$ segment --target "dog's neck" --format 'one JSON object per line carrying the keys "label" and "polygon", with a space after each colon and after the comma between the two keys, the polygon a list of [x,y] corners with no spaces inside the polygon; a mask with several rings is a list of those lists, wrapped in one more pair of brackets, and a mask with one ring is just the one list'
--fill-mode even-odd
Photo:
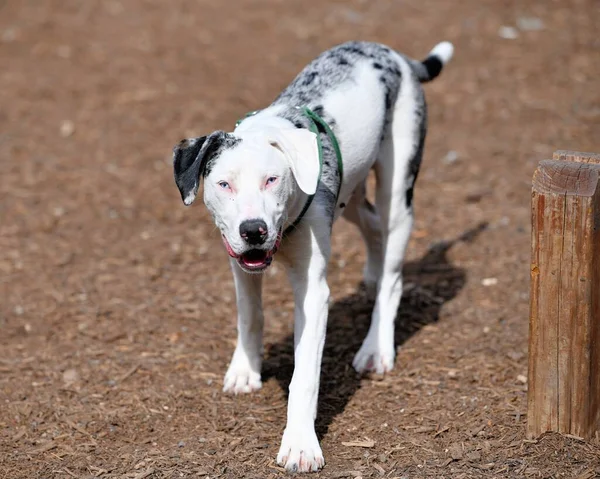
{"label": "dog's neck", "polygon": [[283,231],[286,231],[290,226],[294,224],[301,215],[306,204],[308,200],[308,195],[305,193],[296,185],[293,192],[288,200],[287,213],[287,218],[285,222],[283,227]]}

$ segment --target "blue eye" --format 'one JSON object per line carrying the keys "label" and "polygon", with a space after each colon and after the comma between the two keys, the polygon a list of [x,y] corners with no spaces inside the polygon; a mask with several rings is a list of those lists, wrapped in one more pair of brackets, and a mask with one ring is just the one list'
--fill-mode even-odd
{"label": "blue eye", "polygon": [[272,184],[276,182],[278,178],[274,176],[270,177],[266,180],[266,185]]}
{"label": "blue eye", "polygon": [[229,183],[225,181],[220,181],[218,184],[221,188],[225,189],[229,189],[230,187]]}

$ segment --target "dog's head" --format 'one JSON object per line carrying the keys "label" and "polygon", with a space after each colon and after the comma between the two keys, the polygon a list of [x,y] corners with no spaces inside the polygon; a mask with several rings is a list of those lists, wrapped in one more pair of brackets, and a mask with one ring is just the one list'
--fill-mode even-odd
{"label": "dog's head", "polygon": [[218,131],[202,137],[182,140],[173,150],[175,180],[185,204],[190,205],[195,200],[201,179],[204,178],[204,201],[221,232],[224,244],[230,256],[236,259],[241,267],[248,272],[260,272],[269,266],[281,240],[282,230],[287,219],[287,212],[299,189],[307,195],[315,194],[319,173],[318,147],[315,134],[306,130],[293,128],[271,129],[232,134]]}

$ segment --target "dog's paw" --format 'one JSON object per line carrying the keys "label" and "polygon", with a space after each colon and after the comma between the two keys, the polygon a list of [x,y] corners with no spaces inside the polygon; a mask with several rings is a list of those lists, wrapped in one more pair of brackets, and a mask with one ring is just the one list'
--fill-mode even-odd
{"label": "dog's paw", "polygon": [[262,388],[262,384],[260,373],[253,371],[249,368],[244,369],[232,368],[230,367],[225,376],[223,391],[227,393],[237,394],[254,392]]}
{"label": "dog's paw", "polygon": [[277,458],[277,463],[291,473],[302,472],[316,472],[324,466],[325,462],[319,443],[314,430],[306,431],[290,430],[286,428],[283,436],[281,446]]}
{"label": "dog's paw", "polygon": [[366,339],[355,356],[352,364],[355,370],[359,373],[364,373],[373,372],[379,374],[384,374],[392,370],[394,367],[395,352],[393,346],[385,348],[377,344]]}

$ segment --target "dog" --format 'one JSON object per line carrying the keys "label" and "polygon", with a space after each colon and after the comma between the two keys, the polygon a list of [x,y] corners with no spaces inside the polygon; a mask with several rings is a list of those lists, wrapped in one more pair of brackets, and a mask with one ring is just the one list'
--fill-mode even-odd
{"label": "dog", "polygon": [[[203,178],[204,202],[219,229],[230,260],[237,297],[238,323],[237,345],[224,379],[224,392],[239,394],[261,389],[263,313],[261,300],[262,274],[276,255],[286,266],[295,297],[294,342],[295,367],[289,388],[287,420],[276,462],[290,472],[318,471],[326,463],[313,425],[316,417],[321,361],[325,339],[330,293],[327,282],[327,267],[331,252],[330,239],[333,222],[341,216],[358,226],[367,248],[363,282],[376,299],[369,331],[354,359],[353,366],[358,372],[386,373],[395,366],[394,324],[402,293],[402,265],[413,222],[413,192],[423,154],[427,126],[425,98],[421,84],[435,78],[453,55],[453,45],[447,41],[437,44],[423,61],[415,61],[379,43],[348,42],[329,49],[313,60],[269,106],[242,119],[232,132],[216,131],[205,136],[183,140],[173,149],[174,177],[185,205],[191,205]],[[375,206],[366,199],[366,178],[372,168],[377,182]]]}

